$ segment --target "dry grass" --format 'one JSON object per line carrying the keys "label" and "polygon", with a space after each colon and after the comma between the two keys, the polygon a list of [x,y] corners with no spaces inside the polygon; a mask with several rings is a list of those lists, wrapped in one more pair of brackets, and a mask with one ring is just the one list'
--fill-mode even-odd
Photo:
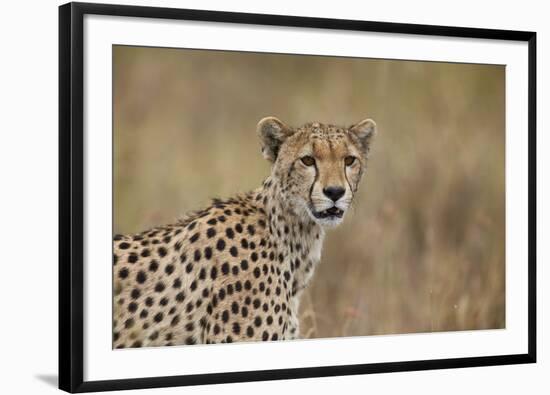
{"label": "dry grass", "polygon": [[373,147],[369,168],[351,212],[342,226],[328,234],[321,264],[302,304],[302,333],[307,337],[326,337],[505,327],[504,205],[504,67],[492,66],[199,51],[118,47],[114,49],[115,232],[132,232],[172,220],[184,212],[204,206],[212,196],[228,196],[257,187],[270,170],[261,156],[254,131],[257,120],[271,114],[294,126],[310,120],[349,124],[369,116],[377,121],[380,133]]}

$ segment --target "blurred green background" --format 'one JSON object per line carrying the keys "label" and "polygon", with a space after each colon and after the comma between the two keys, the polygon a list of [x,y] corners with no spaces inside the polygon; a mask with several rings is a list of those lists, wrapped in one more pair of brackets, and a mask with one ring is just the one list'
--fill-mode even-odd
{"label": "blurred green background", "polygon": [[211,197],[226,197],[258,187],[271,170],[261,155],[254,127],[261,118],[272,114],[292,126],[311,121],[348,125],[368,117],[375,119],[380,131],[372,147],[369,166],[352,208],[342,226],[328,233],[320,265],[302,303],[301,327],[303,337],[326,337],[496,328],[505,326],[505,124],[505,66],[403,61],[115,46],[113,50],[114,74],[114,225],[116,233],[132,233],[172,221],[189,210],[205,207]]}

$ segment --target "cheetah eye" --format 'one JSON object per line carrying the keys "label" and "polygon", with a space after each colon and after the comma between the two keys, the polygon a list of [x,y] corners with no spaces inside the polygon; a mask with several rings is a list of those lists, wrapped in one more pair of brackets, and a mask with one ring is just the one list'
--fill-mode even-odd
{"label": "cheetah eye", "polygon": [[313,166],[315,163],[315,159],[313,157],[309,156],[305,156],[301,158],[302,163],[307,166]]}
{"label": "cheetah eye", "polygon": [[356,159],[355,157],[351,156],[347,156],[344,161],[346,166],[350,166],[355,163]]}

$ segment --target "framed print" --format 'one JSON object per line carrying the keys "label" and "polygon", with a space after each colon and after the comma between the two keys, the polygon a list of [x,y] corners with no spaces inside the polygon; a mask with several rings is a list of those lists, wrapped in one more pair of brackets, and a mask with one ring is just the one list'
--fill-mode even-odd
{"label": "framed print", "polygon": [[526,363],[536,362],[536,225],[535,111],[536,105],[536,33],[528,32],[99,4],[69,3],[59,8],[60,251],[59,272],[59,384],[64,391],[81,392]]}

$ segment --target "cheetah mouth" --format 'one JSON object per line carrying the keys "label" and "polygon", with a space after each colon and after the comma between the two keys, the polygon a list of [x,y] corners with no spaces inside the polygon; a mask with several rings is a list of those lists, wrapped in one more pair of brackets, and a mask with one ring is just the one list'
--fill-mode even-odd
{"label": "cheetah mouth", "polygon": [[322,211],[312,211],[313,214],[316,218],[321,219],[325,219],[342,218],[344,211],[340,209],[335,206],[334,206],[330,208]]}

